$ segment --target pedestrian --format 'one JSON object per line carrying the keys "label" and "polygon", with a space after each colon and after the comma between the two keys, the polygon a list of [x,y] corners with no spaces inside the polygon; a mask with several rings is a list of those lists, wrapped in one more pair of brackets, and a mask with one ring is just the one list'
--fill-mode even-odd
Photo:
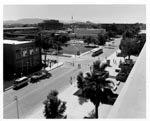
{"label": "pedestrian", "polygon": [[72,86],[72,75],[70,78],[70,83]]}
{"label": "pedestrian", "polygon": [[115,59],[115,65],[117,65],[117,61]]}
{"label": "pedestrian", "polygon": [[122,64],[122,60],[120,58],[120,64]]}

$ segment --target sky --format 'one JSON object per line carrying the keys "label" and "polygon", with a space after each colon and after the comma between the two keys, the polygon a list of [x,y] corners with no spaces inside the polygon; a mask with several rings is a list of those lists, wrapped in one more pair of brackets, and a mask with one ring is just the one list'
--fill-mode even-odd
{"label": "sky", "polygon": [[89,21],[99,23],[135,23],[137,22],[142,23],[146,23],[146,6],[144,5],[122,5],[116,5],[112,4],[114,5],[4,5],[3,8],[3,20],[15,20],[25,18],[32,18],[51,19],[56,19],[61,20],[65,22],[71,22],[71,16],[73,16],[75,22],[76,21]]}

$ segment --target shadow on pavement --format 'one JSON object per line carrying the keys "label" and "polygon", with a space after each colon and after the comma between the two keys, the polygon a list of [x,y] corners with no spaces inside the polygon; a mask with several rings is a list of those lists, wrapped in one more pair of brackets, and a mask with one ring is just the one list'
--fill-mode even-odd
{"label": "shadow on pavement", "polygon": [[[116,100],[118,96],[118,94],[112,92],[111,89],[107,89],[107,87],[104,92],[104,96],[102,100],[102,103],[105,104],[109,105],[113,105]],[[81,89],[77,90],[73,95],[75,95],[79,97],[79,104],[81,104],[82,105],[85,101],[86,103],[88,99],[87,98],[83,96],[82,91]]]}

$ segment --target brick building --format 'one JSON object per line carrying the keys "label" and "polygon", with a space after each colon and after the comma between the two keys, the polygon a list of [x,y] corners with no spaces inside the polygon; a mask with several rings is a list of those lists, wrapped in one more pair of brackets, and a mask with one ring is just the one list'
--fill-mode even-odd
{"label": "brick building", "polygon": [[14,76],[19,77],[22,75],[26,75],[30,73],[38,70],[41,69],[42,66],[41,61],[41,52],[39,47],[36,47],[34,42],[30,41],[23,41],[9,40],[5,40],[3,41],[4,49],[4,59],[4,80],[7,80],[15,78],[16,77]]}

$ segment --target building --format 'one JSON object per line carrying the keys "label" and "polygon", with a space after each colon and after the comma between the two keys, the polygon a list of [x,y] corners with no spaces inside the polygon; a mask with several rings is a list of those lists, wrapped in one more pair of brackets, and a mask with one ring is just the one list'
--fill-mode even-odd
{"label": "building", "polygon": [[24,40],[22,41],[29,39],[34,39],[37,34],[39,31],[38,27],[15,27],[11,28],[4,28],[3,31],[4,35],[4,39],[10,39],[13,40],[11,39],[16,40]]}
{"label": "building", "polygon": [[130,74],[127,79],[125,84],[120,93],[109,114],[108,113],[108,118],[114,119],[118,118],[135,119],[145,119],[146,117],[146,106],[147,108],[146,100],[147,96],[146,98],[146,46],[145,44],[133,68],[130,73]]}
{"label": "building", "polygon": [[74,36],[78,38],[82,38],[90,36],[97,37],[98,34],[103,34],[107,31],[104,29],[96,29],[82,28],[75,28],[74,31],[75,32],[70,34],[71,37]]}
{"label": "building", "polygon": [[4,80],[8,80],[12,79],[16,77],[19,77],[23,75],[26,75],[30,73],[38,70],[41,69],[42,66],[41,61],[41,52],[39,47],[36,47],[34,42],[30,41],[23,41],[9,40],[5,40],[3,41],[4,49]]}

